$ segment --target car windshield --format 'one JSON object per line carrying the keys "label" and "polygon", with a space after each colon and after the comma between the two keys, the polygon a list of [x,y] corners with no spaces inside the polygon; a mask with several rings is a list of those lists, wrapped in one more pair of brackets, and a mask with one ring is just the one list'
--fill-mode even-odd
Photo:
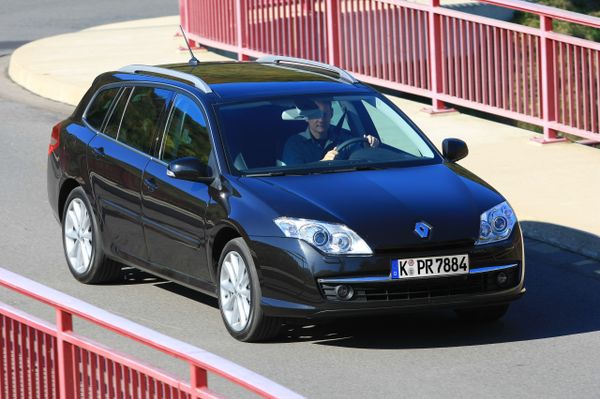
{"label": "car windshield", "polygon": [[410,165],[442,162],[431,145],[388,101],[377,95],[338,95],[326,97],[290,97],[222,105],[217,108],[221,132],[229,161],[235,173],[246,175],[266,175],[320,173],[398,167]]}

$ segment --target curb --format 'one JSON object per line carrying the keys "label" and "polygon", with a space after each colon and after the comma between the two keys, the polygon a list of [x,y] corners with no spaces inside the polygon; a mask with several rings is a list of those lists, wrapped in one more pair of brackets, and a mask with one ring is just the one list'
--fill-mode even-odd
{"label": "curb", "polygon": [[[103,72],[116,70],[128,64],[142,64],[155,65],[184,62],[189,60],[189,52],[180,49],[184,43],[183,38],[175,35],[178,30],[179,16],[163,17],[102,25],[76,32],[49,37],[31,42],[15,50],[11,56],[8,74],[13,81],[40,96],[71,105],[76,106],[96,77]],[[196,51],[196,56],[202,61],[211,61],[222,60],[227,58],[205,51]]]}
{"label": "curb", "polygon": [[589,233],[578,230],[552,224],[540,222],[522,221],[520,223],[525,237],[537,240],[553,246],[591,258],[600,261],[600,237]]}

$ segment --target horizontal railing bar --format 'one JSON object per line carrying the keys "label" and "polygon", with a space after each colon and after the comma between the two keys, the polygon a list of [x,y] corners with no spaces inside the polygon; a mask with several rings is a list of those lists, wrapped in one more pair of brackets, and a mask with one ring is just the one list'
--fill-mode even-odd
{"label": "horizontal railing bar", "polygon": [[570,126],[562,124],[558,122],[548,122],[548,127],[565,133],[574,135],[579,136],[583,138],[588,139],[595,141],[600,141],[600,133],[596,133],[583,130]]}
{"label": "horizontal railing bar", "polygon": [[532,3],[527,1],[517,0],[479,0],[480,2],[501,7],[529,13],[533,13],[538,15],[573,23],[580,24],[597,28],[600,28],[600,18],[560,9],[545,5]]}
{"label": "horizontal railing bar", "polygon": [[204,45],[208,47],[218,48],[218,49],[236,53],[238,52],[242,52],[247,55],[256,58],[267,55],[267,53],[262,52],[245,47],[241,48],[236,45],[229,44],[220,42],[215,40],[205,38],[193,33],[187,33],[188,38]]}
{"label": "horizontal railing bar", "polygon": [[243,367],[207,351],[167,336],[77,299],[2,268],[0,268],[0,284],[10,289],[100,326],[182,360],[192,363],[206,370],[223,377],[264,397],[271,398],[283,397],[288,398],[302,398],[298,394]]}
{"label": "horizontal railing bar", "polygon": [[0,314],[1,314],[16,321],[31,327],[47,335],[52,336],[56,338],[58,334],[57,333],[56,327],[52,324],[46,321],[30,315],[20,310],[14,308],[4,303],[0,302]]}
{"label": "horizontal railing bar", "polygon": [[412,2],[411,1],[395,0],[376,0],[377,2],[382,3],[403,7],[427,12],[440,7],[432,7],[431,5]]}
{"label": "horizontal railing bar", "polygon": [[600,51],[600,42],[594,42],[576,37],[570,36],[555,32],[546,32],[542,35],[554,41],[562,43],[569,44],[597,51]]}
{"label": "horizontal railing bar", "polygon": [[527,34],[534,36],[541,36],[542,34],[541,30],[531,27],[514,23],[481,16],[466,13],[455,10],[442,7],[436,7],[429,9],[436,14],[461,20],[480,24],[492,27],[500,28]]}
{"label": "horizontal railing bar", "polygon": [[420,96],[427,97],[431,97],[433,91],[408,85],[393,81],[390,81],[353,72],[354,76],[361,81],[366,83],[383,87],[395,90],[401,91]]}
{"label": "horizontal railing bar", "polygon": [[535,117],[496,107],[463,99],[449,95],[440,93],[438,96],[441,100],[452,104],[497,115],[506,118],[518,120],[536,125],[543,126],[544,122],[542,118]]}

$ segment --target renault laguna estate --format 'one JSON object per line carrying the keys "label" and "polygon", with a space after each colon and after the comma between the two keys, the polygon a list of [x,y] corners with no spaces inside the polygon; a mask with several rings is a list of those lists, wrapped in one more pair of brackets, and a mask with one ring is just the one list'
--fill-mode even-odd
{"label": "renault laguna estate", "polygon": [[61,226],[66,262],[75,279],[90,285],[119,279],[123,266],[134,267],[216,297],[225,326],[230,334],[240,341],[259,341],[275,337],[284,321],[294,318],[312,319],[393,313],[438,308],[454,309],[460,318],[475,321],[492,321],[504,316],[510,302],[524,294],[524,242],[515,213],[504,197],[481,179],[456,163],[468,154],[467,145],[458,139],[445,139],[440,152],[402,111],[384,96],[339,68],[306,60],[282,57],[266,57],[253,62],[228,62],[155,66],[134,65],[99,75],[72,115],[52,128],[48,157],[48,199]]}

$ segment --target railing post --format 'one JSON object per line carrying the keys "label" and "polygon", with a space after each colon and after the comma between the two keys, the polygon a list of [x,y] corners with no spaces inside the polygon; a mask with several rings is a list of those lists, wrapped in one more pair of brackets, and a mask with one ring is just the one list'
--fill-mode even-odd
{"label": "railing post", "polygon": [[[204,389],[208,387],[208,378],[206,370],[203,369],[191,363],[190,368],[191,375],[190,378],[190,383],[193,391],[195,392],[200,389]],[[193,398],[199,398],[202,396],[197,395],[194,393]]]}
{"label": "railing post", "polygon": [[[190,27],[190,0],[180,0],[179,3],[180,13],[181,17],[180,18],[180,22],[184,30],[184,31],[188,32],[189,37]],[[197,48],[197,44],[194,40],[187,38],[187,45],[191,48]],[[183,46],[182,49],[186,49]]]}
{"label": "railing post", "polygon": [[236,10],[235,8],[236,16],[236,39],[238,50],[238,60],[242,61],[246,61],[250,59],[248,55],[244,54],[244,50],[247,46],[247,0],[236,0]]}
{"label": "railing post", "polygon": [[438,114],[442,113],[455,112],[454,109],[446,107],[443,101],[439,100],[438,93],[442,93],[442,50],[441,21],[441,15],[435,12],[435,8],[440,7],[440,0],[431,0],[431,8],[429,12],[429,41],[430,77],[432,97],[432,107],[423,109],[426,112],[433,114]]}
{"label": "railing post", "polygon": [[58,364],[58,382],[60,399],[76,399],[74,377],[74,366],[73,361],[74,357],[73,346],[69,343],[65,341],[63,336],[65,332],[71,332],[73,329],[72,315],[60,309],[56,309],[57,342]]}
{"label": "railing post", "polygon": [[186,5],[186,0],[179,0],[180,21],[181,26],[186,30],[188,29],[188,15]]}
{"label": "railing post", "polygon": [[327,30],[327,47],[328,45],[327,62],[332,65],[340,67],[340,38],[339,15],[339,0],[326,0]]}
{"label": "railing post", "polygon": [[547,37],[546,32],[551,32],[553,29],[553,21],[551,17],[540,15],[540,28],[541,32],[540,41],[541,71],[541,93],[543,125],[543,138],[534,138],[533,140],[542,144],[567,141],[566,139],[558,137],[556,130],[550,128],[548,123],[556,121],[556,90],[554,78],[555,70],[555,55],[551,40]]}
{"label": "railing post", "polygon": [[[6,319],[3,315],[0,315],[0,393],[4,393],[6,388],[4,382],[9,380],[12,376],[7,375],[6,380],[5,379],[4,358],[8,359],[8,343],[4,337],[4,331],[6,328],[4,323]],[[9,393],[10,396],[13,393]],[[10,385],[10,383],[7,384]]]}

